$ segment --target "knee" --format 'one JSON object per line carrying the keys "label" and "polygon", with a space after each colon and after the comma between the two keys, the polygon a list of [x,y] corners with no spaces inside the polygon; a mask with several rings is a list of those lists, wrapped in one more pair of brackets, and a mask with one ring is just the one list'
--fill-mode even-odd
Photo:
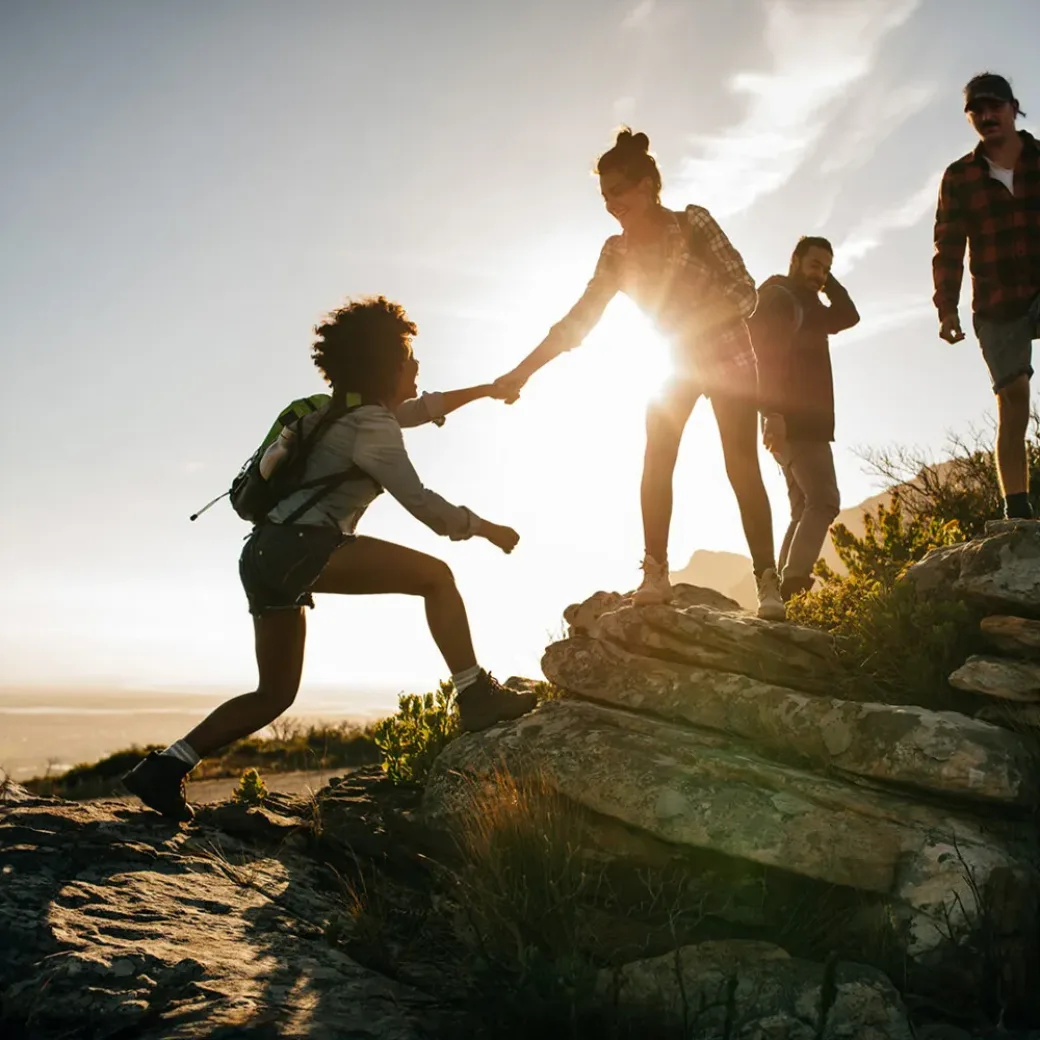
{"label": "knee", "polygon": [[1030,409],[1030,385],[1027,377],[1022,376],[1000,391],[998,395],[999,409],[999,417],[1002,425],[1024,430],[1028,424]]}
{"label": "knee", "polygon": [[725,467],[728,479],[734,491],[738,497],[749,494],[764,493],[764,486],[756,452],[751,451],[746,452],[730,452],[725,455]]}
{"label": "knee", "polygon": [[286,711],[293,705],[298,691],[298,684],[294,685],[275,683],[269,683],[260,685],[254,696],[262,700],[268,713],[274,718]]}
{"label": "knee", "polygon": [[421,594],[427,596],[455,588],[455,578],[450,566],[442,560],[431,558],[423,570],[419,583]]}

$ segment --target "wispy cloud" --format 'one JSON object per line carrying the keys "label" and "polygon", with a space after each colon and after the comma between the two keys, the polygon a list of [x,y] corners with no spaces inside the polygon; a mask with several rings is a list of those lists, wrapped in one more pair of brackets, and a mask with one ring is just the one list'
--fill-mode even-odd
{"label": "wispy cloud", "polygon": [[621,24],[622,29],[635,29],[644,26],[649,20],[653,13],[656,6],[656,0],[640,0],[626,15]]}
{"label": "wispy cloud", "polygon": [[937,171],[929,176],[923,185],[901,203],[867,216],[847,234],[843,240],[835,245],[835,270],[838,275],[848,272],[862,259],[880,246],[885,235],[893,231],[910,228],[934,212],[941,173]]}
{"label": "wispy cloud", "polygon": [[904,329],[908,326],[929,319],[936,321],[934,308],[929,300],[923,298],[917,294],[874,302],[864,312],[861,322],[849,330],[842,333],[838,341],[842,348],[894,329]]}
{"label": "wispy cloud", "polygon": [[828,141],[827,154],[822,163],[821,172],[827,174],[859,167],[870,160],[882,142],[893,135],[903,124],[927,107],[937,97],[938,83],[924,82],[895,85],[872,81],[869,90],[861,91],[854,104],[833,131]]}
{"label": "wispy cloud", "polygon": [[839,111],[853,87],[872,72],[883,37],[906,22],[921,0],[828,0],[827,4],[803,0],[771,0],[766,7],[766,42],[773,61],[771,70],[738,72],[729,83],[731,91],[748,97],[747,114],[737,126],[720,134],[693,137],[696,154],[683,161],[679,185],[684,197],[696,197],[721,215],[739,212],[788,182]]}

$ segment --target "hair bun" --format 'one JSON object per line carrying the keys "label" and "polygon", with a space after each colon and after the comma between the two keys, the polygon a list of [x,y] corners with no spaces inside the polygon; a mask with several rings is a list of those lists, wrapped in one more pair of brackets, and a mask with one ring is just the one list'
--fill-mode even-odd
{"label": "hair bun", "polygon": [[644,132],[633,133],[629,128],[625,128],[618,133],[615,146],[622,150],[640,154],[649,152],[649,138]]}

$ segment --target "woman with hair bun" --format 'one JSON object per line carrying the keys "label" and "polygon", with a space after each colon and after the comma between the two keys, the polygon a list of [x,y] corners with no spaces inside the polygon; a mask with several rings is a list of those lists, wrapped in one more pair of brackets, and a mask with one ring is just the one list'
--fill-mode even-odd
{"label": "woman with hair bun", "polygon": [[710,397],[721,437],[727,474],[737,499],[756,577],[759,617],[780,621],[786,616],[776,572],[770,507],[758,463],[757,367],[746,323],[757,305],[756,289],[741,257],[706,209],[691,204],[681,213],[664,208],[660,200],[662,180],[646,134],[622,129],[614,145],[599,158],[596,169],[606,209],[621,225],[621,233],[606,239],[592,278],[581,298],[527,358],[495,384],[508,399],[515,399],[531,375],[561,353],[577,347],[595,326],[616,292],[627,293],[666,336],[671,346],[673,372],[660,398],[649,406],[646,423],[647,437],[641,491],[645,547],[642,582],[634,597],[637,603],[659,603],[671,598],[667,551],[672,508],[672,478],[683,431],[698,397]]}

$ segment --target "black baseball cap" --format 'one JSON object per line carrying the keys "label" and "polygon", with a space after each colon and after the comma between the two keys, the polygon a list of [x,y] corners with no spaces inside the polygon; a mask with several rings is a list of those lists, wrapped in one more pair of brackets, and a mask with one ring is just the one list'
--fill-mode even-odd
{"label": "black baseball cap", "polygon": [[1000,75],[989,73],[985,73],[971,79],[964,88],[965,104],[965,111],[970,111],[977,100],[988,100],[1002,102],[1014,102],[1015,98],[1009,81]]}

